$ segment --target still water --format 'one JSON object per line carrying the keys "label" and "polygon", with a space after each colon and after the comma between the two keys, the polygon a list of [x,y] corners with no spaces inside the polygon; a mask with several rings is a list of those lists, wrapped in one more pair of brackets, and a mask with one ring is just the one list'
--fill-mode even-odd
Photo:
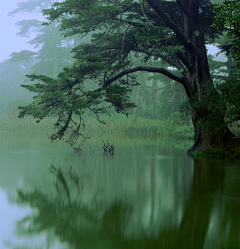
{"label": "still water", "polygon": [[187,156],[186,151],[191,144],[177,141],[142,138],[109,138],[109,142],[115,146],[114,155],[103,153],[103,144],[100,138],[92,138],[85,146],[81,155],[74,153],[70,147],[63,142],[51,143],[46,139],[38,137],[15,137],[4,134],[0,138],[0,249],[83,249],[147,248],[151,249],[160,248],[166,249],[185,248],[240,248],[240,161],[198,159]]}

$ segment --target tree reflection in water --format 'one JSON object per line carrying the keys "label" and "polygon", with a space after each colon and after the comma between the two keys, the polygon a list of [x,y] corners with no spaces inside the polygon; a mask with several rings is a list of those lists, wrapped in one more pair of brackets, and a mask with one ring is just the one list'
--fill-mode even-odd
{"label": "tree reflection in water", "polygon": [[[95,200],[87,204],[81,200],[81,192],[79,186],[84,187],[82,179],[76,175],[64,176],[64,172],[54,167],[54,174],[56,178],[55,186],[57,191],[54,196],[44,194],[36,190],[30,193],[24,193],[18,190],[19,203],[28,203],[31,207],[37,208],[38,213],[32,216],[29,216],[18,222],[18,231],[22,234],[36,233],[40,231],[52,228],[61,241],[67,242],[70,248],[125,248],[134,249],[145,248],[149,249],[164,248],[168,249],[181,248],[192,248],[196,249],[205,248],[240,248],[239,237],[240,231],[239,204],[239,185],[229,184],[232,179],[226,171],[226,161],[222,160],[213,160],[194,158],[194,174],[190,194],[184,208],[183,216],[179,225],[172,228],[161,229],[157,235],[146,236],[144,231],[140,234],[127,234],[127,227],[131,225],[131,217],[135,211],[133,207],[122,200],[116,200],[107,207],[104,207],[100,201]],[[75,188],[75,199],[73,196],[74,190],[70,189],[70,185]],[[238,169],[236,173],[232,170],[234,174],[240,174]],[[59,171],[62,175],[60,178]]]}

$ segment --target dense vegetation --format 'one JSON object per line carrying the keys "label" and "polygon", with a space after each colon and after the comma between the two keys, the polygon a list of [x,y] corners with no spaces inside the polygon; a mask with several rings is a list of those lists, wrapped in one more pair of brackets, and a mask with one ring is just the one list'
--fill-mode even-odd
{"label": "dense vegetation", "polygon": [[[98,121],[104,123],[101,114],[112,115],[114,111],[131,116],[134,125],[138,116],[155,119],[165,120],[178,110],[180,104],[185,101],[181,108],[182,112],[191,116],[195,135],[195,143],[189,150],[189,155],[196,151],[221,147],[233,141],[235,137],[228,126],[239,120],[239,114],[238,82],[235,75],[229,71],[234,70],[234,57],[229,52],[230,43],[223,39],[222,30],[217,30],[212,26],[215,15],[211,1],[198,0],[190,1],[156,1],[152,0],[140,1],[84,1],[69,0],[54,3],[53,7],[49,7],[50,1],[36,1],[32,9],[26,9],[23,3],[19,4],[19,8],[12,12],[12,15],[22,11],[34,11],[45,6],[44,14],[48,20],[40,31],[44,33],[46,29],[58,26],[64,35],[54,46],[62,48],[65,41],[71,45],[73,58],[65,61],[69,64],[58,68],[61,72],[57,75],[57,71],[53,69],[53,77],[49,74],[45,75],[29,74],[28,78],[33,81],[37,80],[39,83],[23,86],[36,95],[30,104],[21,108],[20,117],[31,115],[39,121],[52,115],[58,119],[55,124],[56,132],[51,136],[52,140],[61,139],[67,134],[66,141],[75,148],[75,144],[79,136],[87,138],[84,132],[86,116],[92,115],[96,117]],[[207,56],[206,45],[217,42],[221,48],[228,55],[227,70],[231,77],[221,74],[223,63],[214,61],[211,56]],[[13,53],[11,62],[25,59],[19,54]],[[179,129],[184,125],[189,127],[190,120],[186,117]],[[44,58],[39,50],[38,60]],[[52,63],[53,67],[57,63],[51,58]],[[32,26],[28,24],[27,28],[28,32]],[[34,39],[33,43],[42,39]],[[31,58],[36,58],[30,52]],[[24,25],[21,30],[24,34]],[[159,132],[163,127],[159,126]]]}

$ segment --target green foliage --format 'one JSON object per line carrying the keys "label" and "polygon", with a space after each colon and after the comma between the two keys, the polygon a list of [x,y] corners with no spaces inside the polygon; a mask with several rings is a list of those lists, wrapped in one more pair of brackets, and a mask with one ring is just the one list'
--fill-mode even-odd
{"label": "green foliage", "polygon": [[139,107],[138,117],[139,116],[145,118],[151,118],[151,106],[147,105],[145,105],[142,103],[140,103],[138,107]]}
{"label": "green foliage", "polygon": [[230,76],[225,82],[219,81],[215,83],[215,88],[206,90],[206,95],[201,96],[204,100],[209,96],[211,96],[211,101],[199,101],[197,96],[191,98],[187,101],[181,105],[180,110],[183,116],[191,115],[194,111],[198,113],[199,119],[196,124],[196,128],[202,128],[208,135],[213,134],[217,136],[222,136],[222,133],[219,133],[223,128],[225,133],[227,126],[234,122],[240,120],[240,97],[239,93],[240,85],[240,81],[235,79],[234,76]]}
{"label": "green foliage", "polygon": [[[223,118],[225,114],[226,108],[225,101],[217,94],[212,94],[211,97],[211,101],[209,102],[202,101],[202,102],[199,101],[197,96],[191,98],[187,101],[181,105],[180,110],[183,116],[191,115],[195,112],[197,113],[199,118],[196,124],[195,124],[197,129],[202,129],[204,134],[213,134],[217,135],[220,129],[221,130],[224,126],[225,128],[225,123],[223,122]],[[208,94],[206,94],[203,98],[208,96]],[[210,91],[207,92],[210,94]]]}
{"label": "green foliage", "polygon": [[184,126],[179,126],[174,130],[172,134],[173,134],[174,138],[175,137],[186,139],[194,139],[194,130],[192,125],[186,126],[188,125],[182,125]]}
{"label": "green foliage", "polygon": [[170,81],[166,82],[164,82],[164,87],[162,87],[159,98],[160,100],[158,106],[158,114],[159,118],[164,120],[166,119],[172,114],[179,111],[179,107],[182,103],[186,101],[187,98],[185,93],[183,87],[176,82]]}
{"label": "green foliage", "polygon": [[194,156],[199,157],[206,157],[211,158],[222,159],[226,157],[226,151],[225,149],[215,148],[209,148],[204,149],[200,151],[198,151],[194,153]]}
{"label": "green foliage", "polygon": [[33,61],[35,55],[36,57],[37,53],[35,52],[30,51],[26,50],[23,50],[19,52],[14,52],[10,55],[11,59],[8,60],[7,63],[13,63],[25,61],[26,62]]}
{"label": "green foliage", "polygon": [[220,93],[221,101],[223,101],[219,103],[225,102],[226,103],[225,116],[225,120],[226,124],[230,124],[233,122],[240,120],[240,79],[237,77],[240,75],[239,71],[231,74],[226,81],[222,83],[222,82],[217,83],[216,88]]}
{"label": "green foliage", "polygon": [[232,56],[236,62],[236,66],[240,69],[240,36],[239,32],[240,26],[240,2],[237,0],[225,0],[222,4],[218,4],[214,6],[213,10],[216,14],[214,22],[213,27],[215,27],[219,30],[227,30],[227,36],[229,40],[232,44],[230,51],[230,52]]}
{"label": "green foliage", "polygon": [[172,135],[179,138],[190,139],[194,138],[194,133],[193,126],[191,125],[184,125],[184,121],[181,113],[180,112],[176,112],[172,114],[165,120],[160,122],[159,127],[157,133],[161,136]]}
{"label": "green foliage", "polygon": [[[212,5],[210,1],[200,1],[198,17],[196,23],[201,29],[188,31],[189,34],[195,32],[194,38],[184,37],[181,30],[183,30],[181,16],[182,8],[179,8],[179,3],[174,1],[157,1],[157,8],[156,1],[149,0],[140,2],[126,0],[122,1],[94,0],[89,1],[83,0],[68,0],[59,2],[55,2],[51,8],[46,8],[43,12],[47,17],[47,23],[43,26],[43,30],[51,30],[57,23],[66,40],[77,36],[81,38],[88,37],[89,41],[79,43],[72,51],[74,64],[64,67],[57,77],[52,78],[41,75],[27,75],[32,81],[38,81],[31,86],[23,85],[23,87],[36,94],[34,101],[27,106],[22,108],[19,117],[30,115],[39,120],[52,115],[58,117],[55,126],[57,132],[51,136],[52,140],[63,138],[66,131],[70,131],[70,136],[66,139],[73,147],[79,135],[85,137],[81,129],[86,115],[95,115],[100,122],[105,123],[98,115],[109,113],[110,107],[114,108],[116,112],[128,114],[128,110],[135,106],[130,100],[130,95],[133,87],[137,85],[136,72],[141,71],[160,73],[183,84],[186,84],[186,68],[191,66],[185,54],[195,50],[195,39],[202,39],[204,33],[205,41],[210,42],[219,33],[209,25],[213,22],[214,13],[209,10]],[[166,64],[165,68],[161,67],[156,63],[152,66],[148,65],[154,60],[163,60]],[[32,44],[43,44],[44,38],[40,34],[36,39],[32,40]],[[63,47],[53,39],[49,44],[50,49],[57,43],[57,47]],[[11,14],[15,14],[25,8],[24,4]],[[45,61],[49,61],[48,53],[44,49]],[[135,67],[133,58],[137,58],[139,65]],[[158,18],[160,9],[164,18]],[[171,116],[171,125],[177,121]],[[169,66],[174,67],[175,71],[168,68]],[[72,118],[78,115],[78,120]],[[43,60],[40,54],[38,59]]]}
{"label": "green foliage", "polygon": [[[211,74],[211,78],[212,77],[214,82],[219,81],[223,81],[227,79],[227,75],[232,72],[231,71],[229,69],[226,64],[227,64],[226,62],[218,61],[214,60],[214,58],[210,53],[208,56],[208,62]],[[221,46],[220,44],[219,47]]]}
{"label": "green foliage", "polygon": [[[84,79],[84,74],[86,74],[87,66],[82,66],[79,68],[76,67],[70,70],[65,68],[63,73],[59,74],[57,78],[53,79],[42,75],[38,76],[34,75],[27,75],[33,82],[36,78],[42,82],[31,85],[21,85],[25,88],[32,92],[37,93],[33,101],[28,106],[20,107],[20,112],[19,117],[30,115],[37,119],[37,123],[44,118],[52,116],[57,116],[58,118],[55,127],[58,131],[50,137],[53,140],[58,140],[63,138],[68,128],[72,133],[67,137],[66,141],[77,150],[74,145],[80,135],[85,139],[89,138],[83,135],[80,130],[82,125],[84,126],[84,119],[81,117],[88,111],[89,115],[94,114],[100,122],[104,123],[104,121],[100,119],[99,114],[109,113],[109,106],[105,107],[100,105],[103,100],[110,102],[117,112],[125,113],[126,110],[135,106],[134,104],[128,101],[129,99],[128,93],[130,91],[128,87],[118,86],[105,88],[104,86],[94,91],[87,91],[85,87],[81,84],[80,79],[75,76],[80,74]],[[73,119],[74,114],[79,116],[79,121]]]}

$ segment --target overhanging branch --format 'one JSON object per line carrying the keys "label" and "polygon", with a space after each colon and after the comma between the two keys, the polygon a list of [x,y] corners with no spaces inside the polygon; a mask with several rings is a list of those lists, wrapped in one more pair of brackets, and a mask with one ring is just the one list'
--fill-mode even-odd
{"label": "overhanging branch", "polygon": [[113,77],[105,82],[103,86],[103,87],[107,87],[110,86],[111,83],[124,76],[128,74],[133,73],[139,71],[144,71],[154,73],[160,73],[165,75],[171,79],[176,81],[184,85],[188,84],[187,83],[187,79],[186,78],[182,78],[177,76],[173,74],[167,70],[162,68],[148,67],[140,66],[127,70],[123,71],[114,77]]}
{"label": "overhanging branch", "polygon": [[171,60],[165,56],[159,53],[155,53],[157,54],[147,51],[146,50],[135,47],[133,47],[132,50],[139,52],[141,52],[151,56],[155,56],[159,57],[170,64],[171,65],[179,69],[180,71],[181,69],[184,70],[184,69],[183,66],[182,68],[180,64],[175,62],[172,60]]}

